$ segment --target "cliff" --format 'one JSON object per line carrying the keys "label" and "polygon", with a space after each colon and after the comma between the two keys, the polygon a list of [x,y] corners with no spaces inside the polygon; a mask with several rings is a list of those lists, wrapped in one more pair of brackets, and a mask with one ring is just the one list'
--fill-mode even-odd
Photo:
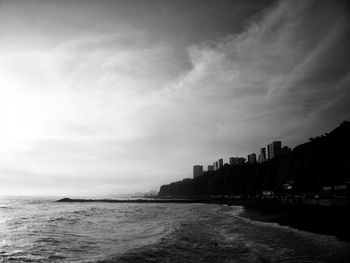
{"label": "cliff", "polygon": [[200,176],[194,179],[186,179],[166,185],[161,186],[158,197],[178,197],[176,198],[226,195],[241,195],[245,196],[260,195],[263,190],[271,190],[277,193],[283,193],[283,183],[293,182],[293,193],[321,194],[323,186],[331,186],[343,184],[350,181],[350,122],[343,122],[341,125],[328,134],[312,138],[311,137],[309,142],[296,146],[290,154],[259,164],[245,164],[233,166],[225,164],[224,167],[216,171],[207,172]]}

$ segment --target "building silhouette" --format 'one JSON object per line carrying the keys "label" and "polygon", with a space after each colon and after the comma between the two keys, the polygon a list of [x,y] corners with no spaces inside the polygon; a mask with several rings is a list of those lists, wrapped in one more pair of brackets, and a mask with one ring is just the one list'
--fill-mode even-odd
{"label": "building silhouette", "polygon": [[194,165],[193,168],[193,178],[195,178],[203,174],[203,166],[201,165]]}
{"label": "building silhouette", "polygon": [[215,172],[218,168],[218,163],[216,160],[213,164],[213,168]]}
{"label": "building silhouette", "polygon": [[264,147],[260,149],[260,153],[258,158],[258,162],[261,163],[266,161],[271,160],[282,155],[281,141],[273,141],[273,142]]}
{"label": "building silhouette", "polygon": [[266,161],[267,159],[266,151],[266,147],[264,147],[260,149],[259,162],[261,163]]}
{"label": "building silhouette", "polygon": [[221,158],[217,161],[218,163],[218,169],[222,168],[223,166],[223,159]]}
{"label": "building silhouette", "polygon": [[281,156],[282,150],[281,145],[281,141],[274,141],[270,144],[269,145],[269,159],[271,159]]}
{"label": "building silhouette", "polygon": [[248,163],[251,164],[255,164],[257,161],[256,154],[254,153],[250,154],[248,156]]}
{"label": "building silhouette", "polygon": [[266,160],[271,160],[272,158],[272,144],[268,144],[266,147]]}
{"label": "building silhouette", "polygon": [[244,164],[246,159],[242,157],[230,157],[229,160],[230,165],[235,165]]}
{"label": "building silhouette", "polygon": [[[249,154],[247,157],[247,163],[249,164],[262,163],[266,161],[271,160],[277,157],[287,155],[291,153],[291,149],[286,146],[282,148],[281,145],[282,145],[281,141],[273,141],[273,142],[261,148],[258,156],[254,153]],[[224,167],[223,158],[220,158],[211,165],[207,165],[207,171],[215,171],[219,169]],[[246,159],[242,157],[229,157],[229,165],[240,165],[246,163]],[[194,178],[204,173],[203,166],[199,165],[195,165],[193,168],[193,176]]]}

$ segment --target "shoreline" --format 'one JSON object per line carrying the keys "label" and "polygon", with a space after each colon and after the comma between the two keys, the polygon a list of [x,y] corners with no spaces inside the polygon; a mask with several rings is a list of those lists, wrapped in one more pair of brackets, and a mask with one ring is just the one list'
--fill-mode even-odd
{"label": "shoreline", "polygon": [[80,203],[100,202],[107,203],[195,203],[201,203],[234,206],[241,206],[245,209],[240,216],[256,221],[272,223],[276,223],[283,226],[288,226],[300,230],[318,234],[331,235],[336,237],[340,240],[350,243],[350,229],[349,225],[350,219],[349,207],[324,206],[299,204],[285,204],[276,199],[189,199],[128,199],[124,200],[118,199],[76,199],[64,198],[56,201],[57,202]]}
{"label": "shoreline", "polygon": [[301,205],[283,204],[275,200],[267,201],[260,200],[257,202],[244,202],[240,204],[244,209],[240,216],[251,220],[270,223],[276,223],[282,226],[287,226],[299,230],[319,234],[334,236],[340,240],[350,243],[350,232],[349,221],[350,223],[349,207],[328,207],[313,205]]}

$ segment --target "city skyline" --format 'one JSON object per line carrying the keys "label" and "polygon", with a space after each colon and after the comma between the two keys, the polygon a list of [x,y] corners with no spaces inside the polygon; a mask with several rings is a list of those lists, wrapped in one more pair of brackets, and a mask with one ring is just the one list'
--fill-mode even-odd
{"label": "city skyline", "polygon": [[325,133],[343,121],[350,119],[350,94],[348,90],[350,79],[349,45],[350,41],[349,4],[345,1],[230,1],[182,0],[178,1],[156,0],[151,1],[73,0],[2,0],[0,7],[0,195],[96,195],[123,194],[155,190],[165,183],[192,176],[193,163],[211,164],[221,156],[229,156],[235,151],[244,156],[254,152],[258,155],[263,142],[281,141],[292,148],[316,135]]}
{"label": "city skyline", "polygon": [[215,171],[221,168],[226,164],[231,165],[251,164],[262,163],[282,156],[291,153],[292,149],[285,145],[282,147],[282,141],[274,141],[260,149],[265,151],[265,156],[263,157],[261,153],[257,155],[255,152],[248,154],[246,158],[239,155],[235,157],[231,156],[227,157],[228,162],[225,162],[225,158],[220,158],[211,165],[207,165],[207,170],[204,170],[205,165],[197,164],[193,165],[193,179],[204,173],[210,171]]}

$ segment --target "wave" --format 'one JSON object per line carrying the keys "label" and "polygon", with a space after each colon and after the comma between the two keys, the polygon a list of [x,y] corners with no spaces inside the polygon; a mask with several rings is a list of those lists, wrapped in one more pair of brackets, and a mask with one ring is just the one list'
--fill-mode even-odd
{"label": "wave", "polygon": [[0,206],[0,209],[15,209],[12,207],[4,206]]}
{"label": "wave", "polygon": [[276,222],[268,222],[257,219],[253,219],[249,218],[249,214],[245,215],[243,215],[246,211],[243,206],[238,206],[238,208],[234,209],[231,213],[232,216],[243,222],[257,226],[262,227],[273,228],[285,231],[293,232],[297,234],[307,236],[309,237],[320,238],[328,242],[332,241],[333,242],[340,242],[346,244],[348,243],[344,242],[343,242],[337,239],[335,236],[322,234],[318,234],[298,229],[292,227],[287,225],[282,225]]}
{"label": "wave", "polygon": [[[240,206],[222,206],[211,204],[93,204],[53,204],[45,203],[38,206],[26,208],[15,213],[8,213],[8,221],[2,224],[2,233],[5,241],[0,246],[0,262],[7,262],[12,259],[16,262],[32,261],[37,262],[67,262],[84,263],[93,262],[106,263],[117,262],[121,263],[130,262],[136,263],[161,262],[250,262],[303,262],[302,260],[316,262],[319,258],[330,257],[332,251],[340,255],[349,247],[333,238],[323,239],[318,235],[305,234],[301,231],[273,223],[255,221],[243,216],[244,208]],[[17,253],[20,247],[24,253]]]}

